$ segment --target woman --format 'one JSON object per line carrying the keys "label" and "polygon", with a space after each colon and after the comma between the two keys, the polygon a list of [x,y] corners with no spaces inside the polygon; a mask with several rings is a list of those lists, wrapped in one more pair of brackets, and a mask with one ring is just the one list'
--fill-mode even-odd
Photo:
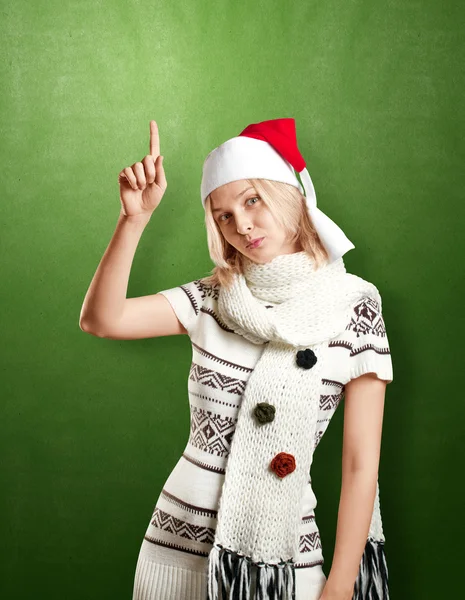
{"label": "woman", "polygon": [[[133,600],[215,600],[219,598],[296,600],[388,599],[387,574],[377,481],[386,383],[392,382],[392,365],[378,290],[373,284],[346,272],[342,255],[354,246],[338,226],[316,207],[316,195],[297,144],[294,119],[277,119],[250,125],[238,135],[213,150],[204,162],[201,189],[210,255],[215,265],[211,276],[145,297],[125,299],[130,266],[143,229],[160,202],[167,185],[160,154],[157,124],[151,121],[150,155],[119,173],[122,209],[117,229],[88,290],[81,314],[81,328],[92,334],[113,339],[130,339],[185,333],[191,338],[193,355],[188,384],[191,419],[190,436],[182,456],[163,487],[144,538],[137,563]],[[330,575],[324,575],[321,542],[315,519],[316,500],[309,475],[314,452],[343,396],[345,400],[342,481],[335,550]],[[305,187],[300,184],[294,171],[298,172]]]}

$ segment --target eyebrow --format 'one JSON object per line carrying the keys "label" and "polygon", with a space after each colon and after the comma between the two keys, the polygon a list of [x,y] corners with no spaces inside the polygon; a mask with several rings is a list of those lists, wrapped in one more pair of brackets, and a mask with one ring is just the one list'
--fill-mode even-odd
{"label": "eyebrow", "polygon": [[[237,199],[246,193],[247,191],[255,189],[252,187],[253,186],[249,187],[244,190],[237,195],[236,198]],[[214,208],[216,209],[212,209],[212,213],[214,213],[223,210],[222,208]]]}

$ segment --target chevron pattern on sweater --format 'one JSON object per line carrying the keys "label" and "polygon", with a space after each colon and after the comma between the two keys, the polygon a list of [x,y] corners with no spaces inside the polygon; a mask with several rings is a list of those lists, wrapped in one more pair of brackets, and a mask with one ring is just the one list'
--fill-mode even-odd
{"label": "chevron pattern on sweater", "polygon": [[341,399],[343,394],[339,393],[340,394],[321,394],[319,403],[320,409],[325,411],[332,410],[336,409]]}
{"label": "chevron pattern on sweater", "polygon": [[304,553],[311,552],[322,547],[321,544],[321,540],[319,532],[313,532],[302,535],[300,538],[299,547],[299,553]]}
{"label": "chevron pattern on sweater", "polygon": [[151,522],[152,525],[158,528],[183,538],[198,542],[209,543],[213,544],[214,536],[214,528],[195,525],[188,523],[184,520],[175,517],[156,507],[155,508]]}
{"label": "chevron pattern on sweater", "polygon": [[220,456],[228,456],[237,420],[232,418],[213,413],[191,405],[191,424],[189,442],[194,446],[206,452]]}
{"label": "chevron pattern on sweater", "polygon": [[194,362],[192,362],[189,375],[189,379],[200,384],[224,391],[233,394],[243,394],[246,385],[245,381],[220,373],[217,371],[201,366]]}

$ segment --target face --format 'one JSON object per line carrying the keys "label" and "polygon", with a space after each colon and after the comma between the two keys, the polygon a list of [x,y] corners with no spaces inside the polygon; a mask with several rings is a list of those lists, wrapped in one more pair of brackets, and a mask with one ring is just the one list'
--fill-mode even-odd
{"label": "face", "polygon": [[[246,180],[239,180],[220,186],[211,193],[211,205],[213,217],[227,242],[251,260],[257,263],[265,263],[270,261],[278,255],[294,253],[301,249],[296,242],[290,243],[286,240],[286,234],[281,225],[277,223],[269,209],[252,186]],[[249,245],[252,240],[262,240],[256,245]]]}

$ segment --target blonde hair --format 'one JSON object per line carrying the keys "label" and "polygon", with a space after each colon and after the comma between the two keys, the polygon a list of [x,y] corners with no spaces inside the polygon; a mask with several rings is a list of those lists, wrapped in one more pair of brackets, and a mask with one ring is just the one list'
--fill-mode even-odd
{"label": "blonde hair", "polygon": [[[314,262],[317,269],[327,263],[329,256],[314,226],[308,211],[305,198],[298,188],[290,184],[266,179],[246,179],[248,183],[253,186],[276,220],[284,229],[290,243],[297,242]],[[229,287],[235,273],[243,273],[243,254],[227,242],[212,214],[211,201],[211,195],[207,195],[205,206],[205,221],[207,233],[207,241],[210,256],[215,265],[210,274],[201,280],[206,284]]]}

